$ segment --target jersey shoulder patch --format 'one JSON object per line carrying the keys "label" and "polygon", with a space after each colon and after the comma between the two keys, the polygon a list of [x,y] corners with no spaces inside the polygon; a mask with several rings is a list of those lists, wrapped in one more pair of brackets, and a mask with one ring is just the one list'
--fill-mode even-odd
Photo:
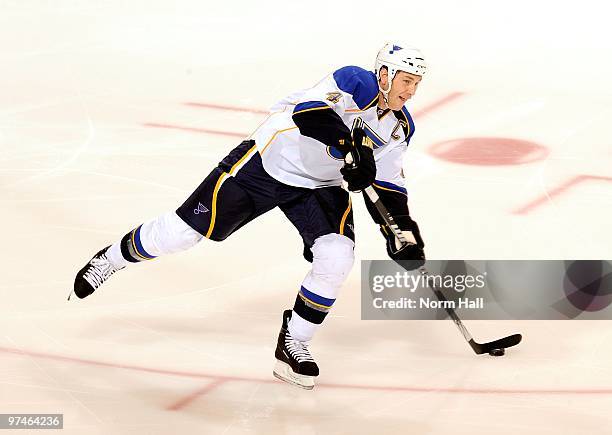
{"label": "jersey shoulder patch", "polygon": [[360,67],[356,66],[347,66],[337,70],[333,73],[333,77],[338,87],[344,92],[350,94],[360,110],[366,110],[374,106],[377,102],[379,90],[375,74]]}
{"label": "jersey shoulder patch", "polygon": [[394,114],[398,120],[402,123],[402,127],[404,131],[406,139],[407,146],[413,134],[415,129],[414,122],[410,114],[404,105],[399,111],[394,111]]}

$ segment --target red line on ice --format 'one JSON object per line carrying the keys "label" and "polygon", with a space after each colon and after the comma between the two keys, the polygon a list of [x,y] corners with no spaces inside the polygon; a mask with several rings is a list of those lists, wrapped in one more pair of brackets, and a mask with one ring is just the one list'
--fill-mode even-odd
{"label": "red line on ice", "polygon": [[184,104],[188,106],[218,110],[234,111],[239,112],[244,112],[258,114],[267,114],[270,112],[267,110],[259,109],[243,107],[223,105],[216,104],[212,103],[194,102],[185,102]]}
{"label": "red line on ice", "polygon": [[612,177],[600,176],[586,175],[582,174],[574,177],[548,192],[523,206],[513,210],[512,214],[527,214],[548,201],[554,197],[558,196],[568,190],[572,187],[583,182],[596,180],[597,181],[603,181],[612,182]]}
{"label": "red line on ice", "polygon": [[[147,127],[170,129],[199,133],[246,138],[249,134],[237,132],[225,131],[194,127],[184,126],[162,123],[144,123],[143,125]],[[197,102],[186,102],[182,104],[189,106],[217,110],[221,110],[259,114],[268,114],[269,111],[261,109],[234,106],[222,105],[213,103]],[[456,99],[464,94],[460,92],[454,92],[434,102],[415,112],[414,116],[417,117],[423,116]]]}
{"label": "red line on ice", "polygon": [[[184,104],[188,106],[211,109],[232,111],[253,113],[256,114],[268,114],[269,110],[234,106],[222,105],[213,103],[197,102],[185,102]],[[463,92],[454,92],[426,106],[422,109],[418,110],[414,113],[415,117],[423,116],[456,99],[462,96]]]}
{"label": "red line on ice", "polygon": [[[492,388],[460,388],[444,387],[392,386],[328,383],[317,383],[317,388],[344,389],[354,389],[370,391],[399,392],[426,393],[475,394],[498,394],[553,395],[612,395],[612,388],[582,389],[514,389]],[[198,391],[205,393],[221,384],[229,381],[263,383],[283,383],[273,378],[258,378],[252,377],[230,376],[209,373],[180,371],[169,369],[163,369],[119,363],[101,361],[11,348],[0,347],[0,352],[31,357],[69,362],[100,367],[116,368],[165,375],[184,377],[212,379],[214,382],[199,390]],[[191,402],[199,395],[197,391],[187,396]]]}
{"label": "red line on ice", "polygon": [[221,135],[245,138],[249,136],[249,133],[244,133],[227,131],[215,130],[200,128],[183,126],[161,123],[145,123],[144,126],[148,127],[170,129],[200,133],[217,135]]}
{"label": "red line on ice", "polygon": [[175,411],[185,407],[198,398],[209,393],[209,392],[213,390],[227,381],[223,379],[216,379],[206,385],[202,388],[190,394],[170,405],[165,409]]}
{"label": "red line on ice", "polygon": [[447,104],[454,100],[459,98],[464,95],[462,92],[454,92],[426,106],[425,107],[414,112],[414,117],[419,117],[424,116],[435,110],[436,110],[442,106]]}

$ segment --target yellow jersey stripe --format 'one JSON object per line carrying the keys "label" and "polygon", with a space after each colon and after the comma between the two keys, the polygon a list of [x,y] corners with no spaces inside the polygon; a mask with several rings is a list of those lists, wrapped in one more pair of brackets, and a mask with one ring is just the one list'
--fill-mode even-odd
{"label": "yellow jersey stripe", "polygon": [[371,102],[363,109],[349,109],[345,110],[345,112],[356,113],[365,111],[371,108],[374,102],[376,102],[378,98],[378,93]]}
{"label": "yellow jersey stripe", "polygon": [[377,102],[378,96],[377,94],[372,101],[363,109],[348,109],[344,112],[355,113],[363,112],[373,107],[373,103]]}
{"label": "yellow jersey stripe", "polygon": [[212,205],[211,219],[210,223],[209,228],[205,236],[206,238],[210,238],[214,228],[216,216],[216,212],[217,200],[218,193],[223,180],[228,174],[224,172],[219,178],[216,184],[213,192]]}
{"label": "yellow jersey stripe", "polygon": [[349,195],[349,201],[348,206],[344,213],[340,223],[340,235],[344,235],[344,229],[345,223],[352,206],[351,199]]}
{"label": "yellow jersey stripe", "polygon": [[260,152],[260,154],[264,155],[263,154],[267,148],[275,139],[277,135],[286,131],[299,128],[296,126],[294,127],[292,127],[275,132],[271,139],[268,142]]}
{"label": "yellow jersey stripe", "polygon": [[362,110],[366,110],[372,107],[373,103],[377,101],[379,96],[379,93],[377,93],[373,100]]}
{"label": "yellow jersey stripe", "polygon": [[247,140],[252,138],[255,133],[258,129],[268,121],[271,116],[276,114],[281,113],[285,111],[285,109],[281,110],[283,111],[270,112],[268,115],[258,126],[247,138]]}
{"label": "yellow jersey stripe", "polygon": [[388,111],[384,113],[382,117],[379,118],[379,122],[383,120],[381,119],[383,119],[393,111],[389,110]]}
{"label": "yellow jersey stripe", "polygon": [[373,187],[374,186],[379,189],[393,192],[408,196],[405,193],[398,190],[396,190],[384,187],[379,185],[375,183],[373,183]]}
{"label": "yellow jersey stripe", "polygon": [[331,107],[327,106],[323,107],[319,107],[304,109],[293,113],[293,115],[310,111],[318,110],[331,109]]}
{"label": "yellow jersey stripe", "polygon": [[400,110],[405,120],[407,129],[407,137],[410,136],[411,130],[410,123],[408,119],[406,114],[405,114],[403,110]]}

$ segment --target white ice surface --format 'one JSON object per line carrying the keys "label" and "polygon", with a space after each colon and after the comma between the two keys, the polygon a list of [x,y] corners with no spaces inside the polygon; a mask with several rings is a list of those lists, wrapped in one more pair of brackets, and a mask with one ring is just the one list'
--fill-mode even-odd
{"label": "white ice surface", "polygon": [[[257,126],[263,115],[185,105],[191,102],[265,109],[286,93],[314,83],[334,68],[347,64],[371,66],[377,48],[396,36],[424,50],[431,68],[410,106],[417,128],[405,166],[412,212],[421,225],[430,258],[554,259],[611,257],[612,204],[611,61],[612,38],[608,12],[601,2],[443,2],[264,2],[154,1],[0,1],[0,413],[64,413],[66,434],[157,434],[180,433],[233,434],[612,434],[612,352],[610,322],[465,322],[480,341],[520,330],[525,341],[502,358],[475,357],[450,322],[361,322],[357,265],[312,347],[322,372],[316,389],[308,393],[278,382],[272,377],[273,352],[282,309],[290,307],[308,265],[301,257],[301,241],[293,228],[276,210],[248,225],[222,244],[204,242],[193,250],[123,270],[92,298],[69,304],[65,300],[76,272],[93,253],[148,218],[177,207],[221,158]],[[447,162],[431,154],[432,147],[443,142],[486,137],[531,141],[547,149],[547,156],[525,164],[485,166]],[[356,197],[357,256],[361,259],[385,258],[383,242]],[[521,215],[515,212],[539,198],[544,200]]]}

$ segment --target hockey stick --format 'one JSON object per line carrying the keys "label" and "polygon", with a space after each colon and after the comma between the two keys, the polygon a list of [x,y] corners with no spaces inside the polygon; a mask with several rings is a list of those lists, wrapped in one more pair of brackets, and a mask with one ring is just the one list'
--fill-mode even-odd
{"label": "hockey stick", "polygon": [[[422,266],[417,270],[426,278],[425,281],[430,289],[434,292],[439,301],[443,302],[446,311],[470,346],[476,354],[483,354],[488,353],[494,356],[500,356],[505,354],[505,348],[514,346],[520,343],[522,339],[522,334],[517,334],[511,335],[494,341],[483,343],[479,343],[475,341],[454,310],[446,303],[448,300],[440,290],[430,283],[430,279],[427,279],[430,275],[425,266]],[[380,199],[374,188],[370,184],[364,191],[372,202],[388,227],[403,246],[410,243],[403,235],[393,217],[388,211]]]}

